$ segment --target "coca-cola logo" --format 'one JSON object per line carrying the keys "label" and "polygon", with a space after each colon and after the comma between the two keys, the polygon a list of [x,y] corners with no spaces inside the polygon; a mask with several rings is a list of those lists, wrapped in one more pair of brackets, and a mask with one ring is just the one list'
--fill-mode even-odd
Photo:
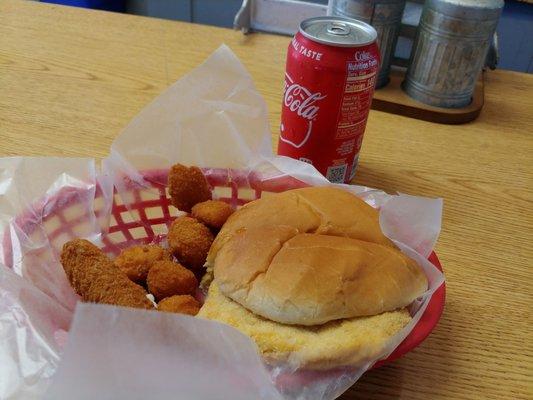
{"label": "coca-cola logo", "polygon": [[307,126],[304,132],[295,132],[293,128],[291,134],[291,138],[288,138],[283,123],[281,127],[280,140],[290,144],[297,148],[303,146],[307,141],[311,135],[313,119],[318,115],[320,106],[316,103],[328,96],[319,92],[314,93],[303,86],[294,82],[290,76],[286,73],[283,102],[285,107],[299,117],[307,121]]}
{"label": "coca-cola logo", "polygon": [[316,117],[320,107],[314,103],[326,97],[326,95],[322,95],[320,92],[312,93],[307,89],[299,84],[294,83],[290,85],[286,85],[284,96],[284,104],[293,112],[307,120],[311,120]]}

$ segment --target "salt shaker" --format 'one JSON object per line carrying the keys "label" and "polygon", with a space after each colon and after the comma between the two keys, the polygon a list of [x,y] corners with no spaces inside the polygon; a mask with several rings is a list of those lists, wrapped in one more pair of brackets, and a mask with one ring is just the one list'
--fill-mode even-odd
{"label": "salt shaker", "polygon": [[410,62],[403,86],[404,91],[413,98],[429,105],[450,108],[458,108],[466,106],[470,103],[477,79],[485,62],[486,56],[504,4],[504,0],[426,0],[414,44]]}

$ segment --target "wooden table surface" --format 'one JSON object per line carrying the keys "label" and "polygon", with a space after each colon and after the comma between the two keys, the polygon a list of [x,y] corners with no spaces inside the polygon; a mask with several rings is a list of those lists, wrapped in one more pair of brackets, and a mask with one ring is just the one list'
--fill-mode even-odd
{"label": "wooden table surface", "polygon": [[[388,190],[433,197],[443,197],[445,206],[442,233],[436,248],[447,276],[447,304],[441,321],[431,336],[417,349],[391,365],[367,373],[341,399],[533,399],[532,331],[531,327],[532,259],[533,76],[505,71],[490,71],[487,75],[485,108],[476,122],[458,126],[440,125],[379,112],[371,111],[355,183]],[[232,30],[125,15],[8,0],[0,2],[0,156],[31,155],[105,157],[113,139],[131,118],[168,85],[199,64],[222,43],[228,44],[247,67],[268,104],[274,140],[279,122],[285,56],[289,38],[259,34],[245,36]]]}

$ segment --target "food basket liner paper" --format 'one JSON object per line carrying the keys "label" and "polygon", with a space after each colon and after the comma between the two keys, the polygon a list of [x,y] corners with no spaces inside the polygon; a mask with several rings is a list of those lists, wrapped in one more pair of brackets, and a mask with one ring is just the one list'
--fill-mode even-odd
{"label": "food basket liner paper", "polygon": [[[248,338],[229,326],[188,316],[101,305],[79,303],[64,274],[58,258],[62,243],[75,237],[85,237],[103,246],[109,254],[116,254],[120,248],[136,243],[154,241],[165,234],[166,225],[177,211],[169,205],[165,195],[166,173],[146,174],[146,171],[166,171],[175,162],[202,167],[217,197],[238,205],[270,192],[311,185],[332,185],[310,165],[290,158],[273,156],[266,105],[243,66],[229,48],[223,45],[202,64],[170,87],[137,115],[112,144],[110,155],[98,169],[93,159],[51,158],[0,158],[0,324],[0,399],[145,399],[185,398],[190,399],[333,399],[350,387],[375,361],[387,357],[415,326],[434,292],[444,281],[443,275],[427,260],[440,232],[442,201],[406,195],[390,195],[375,189],[357,186],[337,185],[356,194],[380,210],[380,222],[383,232],[424,269],[430,283],[428,291],[410,306],[412,321],[398,334],[377,358],[353,367],[324,372],[302,371],[295,365],[265,366]],[[147,204],[159,204],[169,213],[149,219],[146,210],[138,207],[139,198]],[[144,236],[115,229],[118,225],[144,227]],[[152,223],[161,222],[158,232]]]}

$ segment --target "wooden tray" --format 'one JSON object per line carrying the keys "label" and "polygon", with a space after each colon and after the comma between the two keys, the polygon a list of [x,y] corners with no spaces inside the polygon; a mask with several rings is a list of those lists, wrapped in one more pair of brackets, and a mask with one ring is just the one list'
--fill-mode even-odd
{"label": "wooden tray", "polygon": [[460,124],[472,121],[477,118],[483,106],[484,101],[483,72],[476,84],[471,104],[463,108],[451,109],[430,106],[413,99],[406,94],[401,88],[401,84],[404,79],[405,72],[400,70],[392,70],[390,76],[390,82],[386,86],[375,91],[371,108],[377,110],[423,120],[444,124]]}

